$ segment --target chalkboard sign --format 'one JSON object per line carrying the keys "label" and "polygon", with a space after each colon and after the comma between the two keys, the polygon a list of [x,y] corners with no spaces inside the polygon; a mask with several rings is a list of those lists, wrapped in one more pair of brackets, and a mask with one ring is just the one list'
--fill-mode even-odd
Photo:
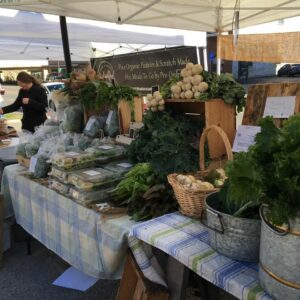
{"label": "chalkboard sign", "polygon": [[[110,80],[114,79],[115,83],[121,85],[127,85],[137,89],[142,94],[152,93],[152,87],[161,86],[172,76],[180,73],[180,70],[189,62],[197,63],[197,47],[174,47],[172,48],[167,48],[121,55],[92,59],[92,65],[98,74],[100,74],[105,78]],[[201,62],[203,62],[203,58],[201,49],[199,49]]]}

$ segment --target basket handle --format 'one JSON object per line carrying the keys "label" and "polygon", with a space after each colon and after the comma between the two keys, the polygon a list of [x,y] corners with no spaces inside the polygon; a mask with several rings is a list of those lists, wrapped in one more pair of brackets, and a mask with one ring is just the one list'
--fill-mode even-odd
{"label": "basket handle", "polygon": [[199,154],[200,170],[203,171],[205,170],[205,156],[204,154],[205,142],[209,132],[212,131],[216,131],[220,136],[225,146],[228,160],[233,160],[233,155],[231,145],[229,140],[226,134],[222,128],[216,125],[211,125],[204,130],[201,136],[199,146]]}
{"label": "basket handle", "polygon": [[288,221],[287,228],[287,229],[282,231],[277,229],[277,228],[270,223],[265,216],[265,209],[267,209],[267,206],[265,205],[261,205],[259,209],[259,213],[261,218],[264,222],[268,228],[270,230],[274,233],[280,236],[283,236],[287,235],[290,231],[290,224]]}

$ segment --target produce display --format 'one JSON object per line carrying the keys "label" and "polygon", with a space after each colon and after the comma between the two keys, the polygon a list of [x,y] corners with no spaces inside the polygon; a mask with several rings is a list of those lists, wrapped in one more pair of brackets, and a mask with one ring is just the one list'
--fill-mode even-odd
{"label": "produce display", "polygon": [[112,172],[118,177],[121,177],[129,171],[133,166],[134,165],[127,161],[117,161],[113,162],[106,164],[102,166],[103,168]]}
{"label": "produce display", "polygon": [[165,102],[163,98],[163,97],[159,91],[155,91],[153,95],[151,94],[147,94],[146,98],[147,100],[147,107],[149,110],[150,108],[152,112],[161,111],[165,110]]}
{"label": "produce display", "polygon": [[66,183],[68,182],[68,178],[72,171],[66,171],[53,166],[52,166],[50,174],[49,172],[49,176],[50,176],[57,179],[61,182]]}
{"label": "produce display", "polygon": [[109,171],[102,168],[87,168],[89,169],[84,169],[72,172],[68,177],[68,183],[73,185],[77,189],[81,191],[89,191],[95,188],[97,188],[101,186],[110,185],[113,183],[116,183],[116,179],[113,173]]}
{"label": "produce display", "polygon": [[138,221],[154,218],[169,212],[175,211],[177,208],[177,204],[170,186],[162,183],[154,173],[150,163],[140,163],[135,166],[126,174],[124,179],[118,184],[113,192],[114,199],[113,203],[118,206],[124,206],[128,207],[128,213],[132,218],[133,220]]}
{"label": "produce display", "polygon": [[50,188],[56,191],[61,194],[68,196],[69,194],[70,186],[59,181],[60,180],[53,179],[50,181],[49,188]]}
{"label": "produce display", "polygon": [[162,180],[166,180],[167,175],[172,173],[193,172],[197,170],[199,163],[198,150],[193,145],[195,137],[198,141],[197,135],[199,135],[203,124],[192,122],[184,116],[181,117],[177,116],[172,117],[168,112],[156,112],[148,111],[143,120],[144,126],[139,132],[139,137],[131,143],[128,149],[128,156],[132,162],[136,163],[149,162],[151,165],[156,175]]}

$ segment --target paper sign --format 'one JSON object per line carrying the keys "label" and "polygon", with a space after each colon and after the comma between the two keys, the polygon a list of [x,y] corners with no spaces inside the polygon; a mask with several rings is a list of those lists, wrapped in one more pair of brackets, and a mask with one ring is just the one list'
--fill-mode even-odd
{"label": "paper sign", "polygon": [[294,115],[295,109],[295,102],[296,96],[284,96],[282,97],[267,97],[264,113],[263,117],[268,116],[272,116],[275,118],[288,118],[293,115]]}
{"label": "paper sign", "polygon": [[108,145],[103,145],[98,147],[101,149],[106,150],[113,149],[113,147]]}
{"label": "paper sign", "polygon": [[91,170],[83,172],[83,173],[87,175],[92,176],[100,175],[101,173],[97,171]]}
{"label": "paper sign", "polygon": [[111,121],[113,113],[112,109],[111,112],[110,110],[108,116],[106,120],[106,124],[109,125]]}
{"label": "paper sign", "polygon": [[85,291],[95,284],[99,279],[100,278],[95,278],[88,275],[72,267],[69,268],[53,282],[53,286],[54,285],[67,288],[74,289],[81,291]]}
{"label": "paper sign", "polygon": [[29,172],[34,173],[36,164],[37,162],[37,157],[33,156],[32,156],[30,160]]}
{"label": "paper sign", "polygon": [[81,155],[79,153],[70,151],[71,152],[68,152],[65,153],[67,156],[74,157]]}
{"label": "paper sign", "polygon": [[128,163],[120,163],[116,165],[124,168],[131,168],[132,166],[132,164]]}
{"label": "paper sign", "polygon": [[91,129],[96,120],[95,118],[90,118],[88,122],[85,127],[85,130],[88,131]]}
{"label": "paper sign", "polygon": [[235,138],[232,151],[235,152],[247,152],[249,147],[254,144],[256,134],[260,132],[261,131],[261,127],[257,126],[250,126],[240,125],[238,129]]}

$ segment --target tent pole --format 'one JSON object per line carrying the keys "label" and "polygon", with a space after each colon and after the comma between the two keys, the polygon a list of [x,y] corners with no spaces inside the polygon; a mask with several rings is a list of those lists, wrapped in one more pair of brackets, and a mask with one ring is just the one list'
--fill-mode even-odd
{"label": "tent pole", "polygon": [[207,71],[208,71],[208,61],[207,52],[207,48],[205,47],[203,47],[203,54],[204,66],[204,70]]}
{"label": "tent pole", "polygon": [[221,60],[220,56],[221,52],[221,39],[218,37],[220,37],[220,33],[219,31],[217,38],[217,70],[216,70],[218,75],[222,74],[221,73]]}
{"label": "tent pole", "polygon": [[66,17],[64,16],[60,16],[60,24],[62,39],[64,55],[65,62],[67,74],[68,77],[71,72],[72,72],[72,67],[70,51],[69,44],[68,33],[67,28]]}

